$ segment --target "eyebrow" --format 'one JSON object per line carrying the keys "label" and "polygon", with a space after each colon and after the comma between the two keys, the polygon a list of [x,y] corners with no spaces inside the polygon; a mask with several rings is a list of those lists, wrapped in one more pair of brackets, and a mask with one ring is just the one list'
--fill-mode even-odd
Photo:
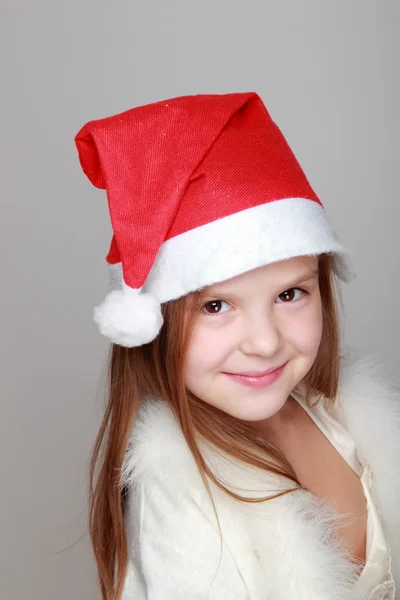
{"label": "eyebrow", "polygon": [[318,267],[316,268],[307,270],[290,282],[286,284],[287,288],[288,289],[308,280],[316,277],[319,275],[319,271]]}
{"label": "eyebrow", "polygon": [[[285,284],[285,290],[290,289],[303,282],[305,282],[313,278],[318,277],[319,273],[319,268],[308,269],[289,282]],[[211,290],[210,291],[206,288],[202,289],[204,290],[200,290],[203,296],[221,296],[230,294],[232,293],[228,290],[225,291],[221,289]],[[213,284],[217,287],[219,284]],[[281,288],[284,287],[282,284]]]}

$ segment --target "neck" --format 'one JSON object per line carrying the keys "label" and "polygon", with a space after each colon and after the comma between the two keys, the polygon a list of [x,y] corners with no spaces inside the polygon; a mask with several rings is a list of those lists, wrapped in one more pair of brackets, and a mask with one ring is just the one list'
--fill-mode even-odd
{"label": "neck", "polygon": [[269,418],[254,424],[257,430],[257,432],[262,434],[262,436],[272,442],[276,441],[289,434],[291,429],[295,426],[298,421],[300,405],[294,398],[290,395],[280,410]]}

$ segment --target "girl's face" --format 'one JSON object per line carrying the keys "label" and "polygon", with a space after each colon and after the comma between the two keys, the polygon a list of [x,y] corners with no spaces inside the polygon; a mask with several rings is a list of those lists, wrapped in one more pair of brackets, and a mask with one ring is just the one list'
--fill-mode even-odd
{"label": "girl's face", "polygon": [[322,308],[318,277],[318,257],[296,257],[258,268],[207,288],[202,293],[202,306],[196,318],[184,367],[185,384],[188,390],[202,400],[237,418],[248,421],[259,421],[270,417],[281,409],[292,391],[310,370],[316,358],[322,335]]}

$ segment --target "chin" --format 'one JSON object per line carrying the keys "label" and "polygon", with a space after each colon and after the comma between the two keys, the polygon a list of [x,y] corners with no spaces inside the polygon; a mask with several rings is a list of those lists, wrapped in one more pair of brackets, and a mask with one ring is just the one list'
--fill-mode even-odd
{"label": "chin", "polygon": [[267,394],[264,393],[264,397],[257,398],[241,398],[235,406],[230,406],[227,404],[225,408],[221,406],[221,409],[238,419],[249,422],[256,422],[265,420],[277,413],[285,404],[290,393],[286,394],[276,394],[270,399]]}

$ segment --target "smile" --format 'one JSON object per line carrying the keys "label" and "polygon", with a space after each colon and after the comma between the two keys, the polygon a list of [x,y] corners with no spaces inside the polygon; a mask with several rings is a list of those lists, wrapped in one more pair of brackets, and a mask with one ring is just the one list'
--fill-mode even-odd
{"label": "smile", "polygon": [[267,372],[263,374],[256,375],[252,374],[244,374],[222,373],[230,378],[237,383],[238,383],[247,387],[256,388],[264,388],[272,384],[279,378],[283,371],[287,363],[278,368],[272,371]]}

